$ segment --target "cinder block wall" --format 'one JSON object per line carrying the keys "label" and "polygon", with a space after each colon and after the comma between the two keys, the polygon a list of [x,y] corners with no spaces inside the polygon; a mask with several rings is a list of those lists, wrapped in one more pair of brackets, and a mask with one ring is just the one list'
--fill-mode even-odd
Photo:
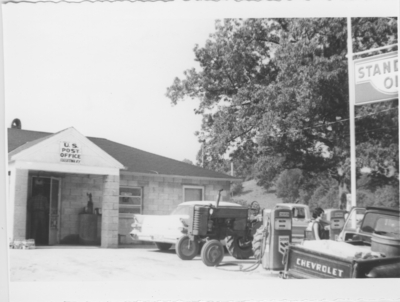
{"label": "cinder block wall", "polygon": [[75,243],[79,232],[79,214],[87,204],[88,200],[87,192],[92,194],[92,200],[94,204],[94,208],[102,208],[103,184],[103,176],[94,175],[68,174],[62,179],[61,192],[61,208],[60,231],[60,243]]}
{"label": "cinder block wall", "polygon": [[[148,215],[168,215],[178,204],[183,202],[183,186],[187,185],[192,186],[204,186],[204,200],[217,200],[218,195],[220,188],[224,189],[221,196],[221,200],[229,201],[230,185],[230,181],[219,181],[173,177],[149,176],[125,175],[120,175],[120,185],[122,186],[143,187],[143,214]],[[133,218],[119,217],[119,234],[124,235],[121,239],[121,243],[128,244],[133,243],[129,235],[133,221]]]}

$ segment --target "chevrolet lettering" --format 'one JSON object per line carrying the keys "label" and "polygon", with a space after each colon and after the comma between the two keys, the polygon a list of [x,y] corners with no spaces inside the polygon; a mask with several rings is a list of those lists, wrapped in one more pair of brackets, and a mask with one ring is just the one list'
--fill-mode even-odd
{"label": "chevrolet lettering", "polygon": [[331,266],[324,265],[310,261],[299,258],[297,258],[296,263],[299,266],[305,267],[313,270],[325,273],[330,275],[335,276],[340,278],[343,277],[343,270],[335,268],[329,267]]}

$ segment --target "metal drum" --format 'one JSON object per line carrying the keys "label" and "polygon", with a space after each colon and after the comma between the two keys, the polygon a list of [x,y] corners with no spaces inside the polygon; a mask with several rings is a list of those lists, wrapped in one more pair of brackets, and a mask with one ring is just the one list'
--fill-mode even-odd
{"label": "metal drum", "polygon": [[80,214],[79,217],[79,240],[81,244],[86,245],[93,245],[98,244],[97,231],[97,215],[93,214]]}
{"label": "metal drum", "polygon": [[378,252],[383,254],[387,257],[393,257],[400,256],[400,236],[398,235],[394,237],[387,236],[386,233],[378,233],[374,232],[372,236],[371,245],[371,250],[374,252]]}

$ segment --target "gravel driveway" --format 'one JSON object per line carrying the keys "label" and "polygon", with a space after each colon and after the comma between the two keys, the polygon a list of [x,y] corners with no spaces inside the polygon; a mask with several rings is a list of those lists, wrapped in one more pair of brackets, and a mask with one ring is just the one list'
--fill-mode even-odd
{"label": "gravel driveway", "polygon": [[260,266],[251,272],[240,272],[241,267],[245,269],[255,264],[255,259],[243,260],[237,260],[227,254],[219,267],[206,267],[199,256],[190,261],[184,261],[178,258],[173,249],[166,251],[160,251],[153,247],[105,249],[94,247],[85,248],[77,247],[58,246],[49,248],[38,248],[30,250],[10,250],[10,281],[111,281],[164,280],[215,280],[220,279],[227,280],[277,278],[277,274],[272,274]]}
{"label": "gravel driveway", "polygon": [[348,281],[338,282],[319,280],[299,281],[279,279],[277,273],[271,273],[260,266],[250,272],[240,272],[240,266],[245,269],[253,265],[256,260],[239,261],[226,254],[222,263],[218,268],[204,266],[199,256],[191,261],[182,261],[176,256],[175,251],[162,252],[152,247],[107,249],[58,246],[49,248],[39,248],[32,250],[9,250],[10,282],[10,302],[53,302],[57,301],[70,302],[80,301],[111,302],[152,301],[293,301],[321,301],[327,298],[346,299],[346,301],[386,301],[382,296],[398,297],[393,282],[375,280],[371,283],[353,283],[351,287]]}

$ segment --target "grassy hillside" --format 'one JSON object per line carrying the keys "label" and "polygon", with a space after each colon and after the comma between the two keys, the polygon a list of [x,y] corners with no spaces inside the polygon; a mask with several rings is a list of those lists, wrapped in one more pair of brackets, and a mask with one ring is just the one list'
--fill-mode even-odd
{"label": "grassy hillside", "polygon": [[281,199],[276,196],[274,191],[267,192],[264,188],[257,186],[256,182],[255,180],[251,180],[243,183],[243,193],[232,197],[231,200],[236,201],[242,200],[247,201],[248,204],[255,200],[260,204],[261,208],[267,208],[269,209],[274,207],[278,203],[283,203],[282,199]]}

